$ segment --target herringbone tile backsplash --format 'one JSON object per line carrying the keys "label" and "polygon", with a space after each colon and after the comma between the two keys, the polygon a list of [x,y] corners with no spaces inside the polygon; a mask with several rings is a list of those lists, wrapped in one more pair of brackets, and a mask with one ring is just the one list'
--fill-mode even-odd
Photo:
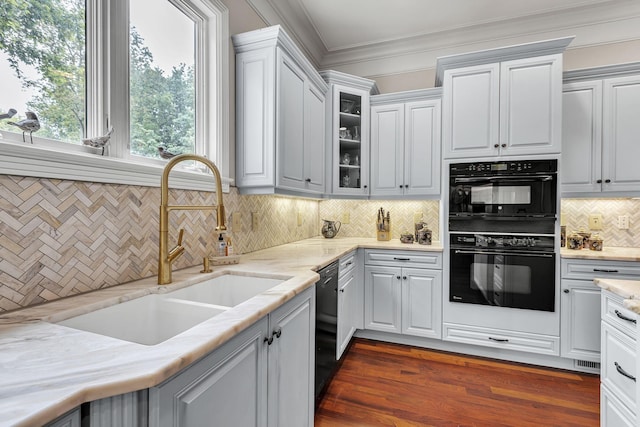
{"label": "herringbone tile backsplash", "polygon": [[[0,313],[56,299],[156,275],[157,271],[159,188],[105,184],[0,175]],[[230,235],[237,253],[246,253],[319,235],[323,219],[342,220],[346,212],[351,220],[342,226],[338,237],[375,237],[376,212],[380,206],[391,213],[392,237],[397,239],[403,230],[413,230],[414,214],[419,211],[433,232],[434,240],[440,240],[438,201],[391,201],[335,200],[318,201],[272,196],[240,196],[234,187],[224,196],[227,214],[240,213],[241,230],[231,228]],[[570,199],[561,201],[562,219],[569,231],[588,228],[588,214],[595,213],[603,214],[604,228],[601,232],[605,246],[640,247],[640,200],[620,199],[595,200]],[[170,214],[170,241],[175,242],[179,227],[185,228],[185,254],[175,262],[175,269],[200,264],[203,257],[213,253],[217,236],[214,230],[216,223],[214,212],[175,211]],[[215,193],[171,190],[170,197],[174,204],[215,204]],[[630,215],[630,230],[621,230],[616,227],[617,215]],[[252,230],[252,212],[259,217],[257,230]]]}
{"label": "herringbone tile backsplash", "polygon": [[[16,309],[68,296],[135,280],[157,274],[159,188],[104,184],[0,175],[0,312]],[[242,231],[230,230],[235,250],[239,253],[249,252],[318,235],[318,202],[302,199],[282,198],[271,196],[240,196],[233,187],[230,193],[224,195],[227,214],[241,212]],[[215,213],[195,211],[172,211],[170,217],[170,244],[176,241],[179,227],[185,228],[184,245],[187,251],[173,264],[177,269],[200,264],[204,256],[213,253],[217,236],[214,231],[216,224]],[[170,198],[174,204],[216,204],[215,193],[171,190]],[[255,212],[261,220],[257,231],[251,230],[251,212]],[[298,212],[302,219],[302,226],[297,225]]]}
{"label": "herringbone tile backsplash", "polygon": [[[561,203],[561,224],[567,226],[567,234],[584,227],[584,230],[599,234],[604,239],[604,246],[619,247],[640,247],[640,200],[634,199],[563,199]],[[603,218],[603,229],[598,231],[589,230],[589,214],[601,214]],[[629,229],[620,229],[616,226],[619,215],[629,215],[630,220]]]}

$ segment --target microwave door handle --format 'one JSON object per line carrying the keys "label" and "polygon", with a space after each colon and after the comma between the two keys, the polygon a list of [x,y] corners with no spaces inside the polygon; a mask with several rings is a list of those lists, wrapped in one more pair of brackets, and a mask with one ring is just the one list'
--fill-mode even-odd
{"label": "microwave door handle", "polygon": [[537,257],[542,257],[549,258],[553,257],[553,254],[543,253],[526,253],[516,252],[518,253],[510,252],[495,252],[487,251],[465,250],[455,250],[455,254],[464,254],[493,255],[514,256]]}
{"label": "microwave door handle", "polygon": [[486,182],[492,182],[497,180],[512,181],[535,182],[552,180],[554,176],[548,175],[525,176],[517,175],[507,175],[503,176],[494,176],[472,177],[454,177],[454,183],[463,183]]}

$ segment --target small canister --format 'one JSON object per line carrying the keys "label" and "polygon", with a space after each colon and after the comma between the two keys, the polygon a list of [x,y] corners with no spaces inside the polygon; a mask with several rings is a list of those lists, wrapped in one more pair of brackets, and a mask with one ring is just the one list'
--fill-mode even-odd
{"label": "small canister", "polygon": [[589,249],[595,251],[602,251],[603,249],[603,239],[597,234],[595,234],[590,238]]}
{"label": "small canister", "polygon": [[579,250],[583,248],[583,243],[584,239],[583,236],[577,233],[571,233],[567,238],[567,248],[570,249],[575,250]]}
{"label": "small canister", "polygon": [[584,228],[580,228],[577,234],[581,235],[583,238],[582,248],[586,249],[589,248],[589,242],[591,238],[591,233],[586,231],[585,230]]}
{"label": "small canister", "polygon": [[432,231],[425,225],[423,228],[418,231],[418,243],[424,245],[431,245],[432,243]]}
{"label": "small canister", "polygon": [[566,232],[566,226],[562,225],[564,226],[561,226],[561,242],[560,240],[561,247],[565,247],[566,245],[566,241],[567,237]]}

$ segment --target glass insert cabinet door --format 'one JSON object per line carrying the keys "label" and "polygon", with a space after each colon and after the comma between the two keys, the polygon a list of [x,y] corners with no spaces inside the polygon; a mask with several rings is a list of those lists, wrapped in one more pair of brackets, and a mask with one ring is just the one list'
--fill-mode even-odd
{"label": "glass insert cabinet door", "polygon": [[338,137],[338,160],[339,164],[338,181],[337,186],[341,189],[361,189],[365,184],[363,183],[362,164],[363,160],[362,139],[362,97],[355,94],[340,91],[338,99],[339,116]]}

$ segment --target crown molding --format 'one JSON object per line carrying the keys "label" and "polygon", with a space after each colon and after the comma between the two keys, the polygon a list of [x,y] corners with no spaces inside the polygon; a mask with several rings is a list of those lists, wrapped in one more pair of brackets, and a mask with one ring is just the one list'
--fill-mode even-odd
{"label": "crown molding", "polygon": [[376,82],[373,80],[333,70],[324,70],[319,72],[322,78],[329,84],[337,84],[346,85],[353,88],[364,90],[373,95],[379,94],[379,91]]}
{"label": "crown molding", "polygon": [[640,74],[640,62],[631,62],[633,63],[628,63],[597,67],[568,71],[563,73],[563,83],[577,82],[578,81],[599,79],[615,77],[621,77],[631,75],[636,75]]}
{"label": "crown molding", "polygon": [[403,103],[415,101],[421,101],[433,99],[441,99],[442,95],[442,88],[434,88],[430,89],[425,89],[405,91],[376,95],[370,97],[370,106],[394,103]]}
{"label": "crown molding", "polygon": [[275,0],[246,0],[268,24],[280,24],[289,32],[300,48],[314,58],[320,69],[330,69],[361,76],[383,76],[434,69],[438,57],[505,46],[564,37],[572,35],[576,36],[570,48],[587,47],[640,39],[640,2],[633,0],[624,0],[602,4],[593,4],[561,11],[550,12],[433,33],[426,33],[398,40],[389,40],[363,46],[357,46],[331,51],[327,50],[311,21],[298,0],[279,2]]}

